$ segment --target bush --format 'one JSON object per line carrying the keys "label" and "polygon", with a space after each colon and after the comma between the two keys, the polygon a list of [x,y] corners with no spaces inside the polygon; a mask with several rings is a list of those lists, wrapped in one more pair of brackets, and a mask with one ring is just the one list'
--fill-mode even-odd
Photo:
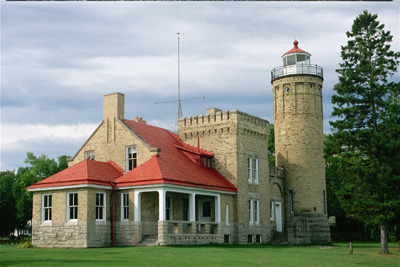
{"label": "bush", "polygon": [[16,247],[19,248],[32,248],[34,247],[30,241],[25,241],[27,242],[22,242]]}

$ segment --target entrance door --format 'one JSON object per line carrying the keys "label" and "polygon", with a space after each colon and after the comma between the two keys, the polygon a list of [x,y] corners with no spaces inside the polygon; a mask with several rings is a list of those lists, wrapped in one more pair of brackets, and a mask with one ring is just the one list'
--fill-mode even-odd
{"label": "entrance door", "polygon": [[199,213],[199,221],[210,222],[211,220],[211,200],[209,199],[200,199],[199,201],[199,205],[198,209]]}
{"label": "entrance door", "polygon": [[276,231],[278,232],[282,232],[282,217],[281,206],[281,202],[275,202],[276,221]]}

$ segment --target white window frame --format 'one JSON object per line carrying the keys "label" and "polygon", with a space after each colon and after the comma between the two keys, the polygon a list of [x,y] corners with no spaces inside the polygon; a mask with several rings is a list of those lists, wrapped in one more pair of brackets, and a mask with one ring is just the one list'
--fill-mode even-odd
{"label": "white window frame", "polygon": [[[121,193],[121,221],[129,221],[129,193]],[[127,202],[126,204],[125,199]],[[126,195],[126,199],[125,198]]]}
{"label": "white window frame", "polygon": [[259,181],[259,171],[258,166],[259,166],[258,162],[258,158],[256,157],[254,157],[253,160],[253,178],[255,183],[258,183]]}
{"label": "white window frame", "polygon": [[94,160],[95,160],[95,151],[93,150],[88,150],[90,151],[85,151],[85,154],[84,152],[85,159]]}
{"label": "white window frame", "polygon": [[[102,192],[96,192],[96,215],[96,221],[105,221],[106,219],[106,193]],[[100,198],[101,194],[103,197],[103,203],[100,203],[100,201],[98,206],[98,195]],[[100,215],[100,213],[98,213],[98,209],[102,210],[101,211],[101,217],[103,218],[97,218],[97,215]]]}
{"label": "white window frame", "polygon": [[259,224],[260,222],[260,200],[255,200],[254,203],[254,219],[256,224]]}
{"label": "white window frame", "polygon": [[275,221],[275,210],[274,206],[275,204],[273,200],[271,200],[270,203],[270,219],[271,221]]}
{"label": "white window frame", "polygon": [[248,210],[249,220],[249,224],[253,224],[254,222],[254,212],[253,199],[249,199],[248,202]]}
{"label": "white window frame", "polygon": [[[68,192],[67,195],[67,221],[77,221],[78,219],[78,213],[79,197],[78,192]],[[77,196],[76,203],[70,203],[70,195],[74,195],[75,193]],[[75,216],[77,218],[71,218],[70,213],[70,209],[72,208],[76,209]]]}
{"label": "white window frame", "polygon": [[253,182],[253,169],[252,171],[253,158],[249,155],[247,159],[248,172],[247,176],[248,174],[248,182],[251,183]]}
{"label": "white window frame", "polygon": [[[52,220],[52,194],[43,194],[42,197],[42,222],[51,222]],[[46,218],[46,210],[47,210],[51,211],[47,214],[50,214],[50,219]],[[49,197],[51,198],[50,203],[50,205],[45,206],[45,200],[47,197],[47,204],[49,204]]]}
{"label": "white window frame", "polygon": [[225,207],[225,221],[226,225],[229,225],[229,204],[227,203]]}
{"label": "white window frame", "polygon": [[[135,146],[127,146],[126,149],[126,172],[130,172],[128,171],[132,170],[137,167],[137,147]],[[132,169],[129,168],[129,164],[130,160],[133,160],[134,162]],[[130,154],[136,154],[136,157],[129,158]],[[133,149],[132,153],[130,153],[129,149]]]}

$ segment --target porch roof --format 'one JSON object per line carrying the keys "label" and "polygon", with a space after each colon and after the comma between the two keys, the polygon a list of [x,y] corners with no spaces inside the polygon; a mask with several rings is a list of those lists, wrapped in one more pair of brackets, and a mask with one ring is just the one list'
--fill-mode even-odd
{"label": "porch roof", "polygon": [[28,189],[47,187],[66,186],[70,185],[87,184],[93,184],[97,185],[110,186],[113,181],[117,178],[123,175],[123,171],[118,165],[111,161],[107,162],[102,162],[91,160],[86,159],[39,182],[32,185]]}

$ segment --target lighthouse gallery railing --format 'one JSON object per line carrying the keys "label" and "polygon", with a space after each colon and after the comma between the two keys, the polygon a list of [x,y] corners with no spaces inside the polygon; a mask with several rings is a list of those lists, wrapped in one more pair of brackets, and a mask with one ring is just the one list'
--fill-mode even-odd
{"label": "lighthouse gallery railing", "polygon": [[291,75],[302,74],[315,75],[320,77],[323,78],[323,68],[317,65],[312,65],[299,64],[295,65],[291,65],[283,67],[279,67],[275,68],[271,71],[271,81],[280,77]]}

